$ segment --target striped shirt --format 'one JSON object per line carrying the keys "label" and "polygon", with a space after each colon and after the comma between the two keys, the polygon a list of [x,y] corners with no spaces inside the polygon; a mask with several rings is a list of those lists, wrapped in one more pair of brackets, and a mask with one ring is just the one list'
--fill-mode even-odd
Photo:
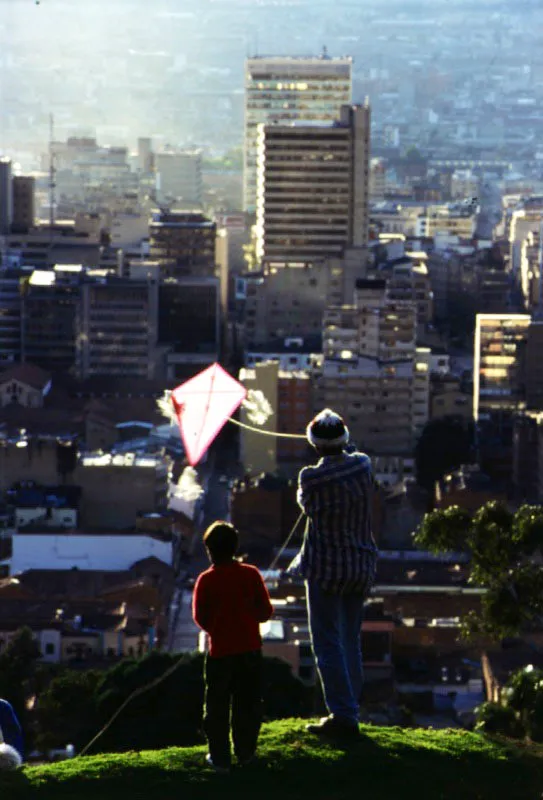
{"label": "striped shirt", "polygon": [[315,465],[300,470],[297,497],[298,503],[308,518],[302,546],[299,554],[289,568],[290,572],[299,571],[306,580],[315,581],[326,591],[334,593],[360,592],[367,595],[374,581],[376,568],[377,550],[371,529],[374,482],[369,456],[356,452],[351,454],[344,453],[324,457]]}

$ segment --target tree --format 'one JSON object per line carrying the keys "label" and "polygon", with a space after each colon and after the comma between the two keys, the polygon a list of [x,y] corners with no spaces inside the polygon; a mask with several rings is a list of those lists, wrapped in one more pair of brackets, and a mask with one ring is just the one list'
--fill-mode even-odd
{"label": "tree", "polygon": [[22,724],[26,729],[26,701],[32,690],[32,683],[38,662],[41,657],[41,651],[29,627],[23,627],[17,630],[0,656],[0,696],[10,702]]}
{"label": "tree", "polygon": [[425,426],[417,443],[415,454],[418,484],[429,491],[433,491],[436,481],[440,480],[443,476],[471,460],[471,432],[464,422],[457,419],[448,417],[431,421]]}
{"label": "tree", "polygon": [[474,516],[456,506],[427,514],[414,536],[416,545],[435,553],[464,552],[470,554],[470,582],[485,588],[487,592],[482,596],[480,616],[471,611],[463,621],[464,635],[482,634],[498,639],[516,635],[523,630],[539,623],[543,610],[543,567],[538,562],[543,546],[543,507],[525,505],[513,513],[495,500],[481,507]]}
{"label": "tree", "polygon": [[476,729],[488,733],[497,733],[515,738],[526,736],[537,742],[543,741],[543,670],[528,666],[514,673],[507,683],[500,703],[485,703],[477,709],[477,716]]}
{"label": "tree", "polygon": [[75,671],[69,670],[52,680],[46,690],[40,695],[36,710],[36,719],[39,732],[35,743],[39,749],[61,748],[70,743],[79,751],[94,736],[98,729],[99,719],[95,699],[96,690],[104,675],[96,670]]}
{"label": "tree", "polygon": [[[153,652],[140,659],[125,659],[104,673],[90,671],[83,673],[69,671],[54,679],[37,702],[38,743],[43,747],[63,746],[72,742],[79,751],[108,722],[123,703],[138,688],[145,687],[177,663],[177,669],[160,684],[136,697],[128,704],[92,748],[92,752],[109,752],[193,745],[203,741],[202,716],[204,693],[203,670],[204,658],[202,654],[187,653],[179,655]],[[269,719],[303,715],[311,711],[311,692],[292,672],[289,663],[273,658],[263,658],[263,714]]]}

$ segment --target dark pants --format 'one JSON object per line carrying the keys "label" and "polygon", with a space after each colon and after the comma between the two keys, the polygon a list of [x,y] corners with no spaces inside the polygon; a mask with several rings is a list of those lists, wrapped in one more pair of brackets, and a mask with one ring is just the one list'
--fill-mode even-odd
{"label": "dark pants", "polygon": [[207,656],[205,666],[205,701],[204,728],[208,741],[211,758],[216,766],[229,766],[231,758],[230,747],[230,720],[235,753],[239,761],[243,762],[251,758],[255,752],[261,723],[262,707],[261,691],[262,651],[251,652],[218,658]]}

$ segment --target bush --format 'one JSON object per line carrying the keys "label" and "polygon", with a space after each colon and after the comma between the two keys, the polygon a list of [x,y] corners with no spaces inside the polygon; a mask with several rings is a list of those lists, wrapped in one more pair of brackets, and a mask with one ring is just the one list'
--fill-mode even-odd
{"label": "bush", "polygon": [[522,738],[524,734],[523,727],[513,708],[496,703],[490,702],[485,702],[476,709],[476,721],[475,730],[487,734],[499,734],[511,738]]}

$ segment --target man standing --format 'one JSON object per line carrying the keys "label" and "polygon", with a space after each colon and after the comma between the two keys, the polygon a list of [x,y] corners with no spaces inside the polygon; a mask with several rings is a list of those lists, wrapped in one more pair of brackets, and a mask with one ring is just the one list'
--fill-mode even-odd
{"label": "man standing", "polygon": [[364,602],[374,581],[377,551],[371,528],[371,515],[374,486],[370,458],[360,452],[346,453],[345,448],[349,440],[349,432],[341,416],[326,408],[312,420],[307,429],[307,438],[321,458],[316,465],[300,470],[297,499],[308,520],[301,550],[290,566],[288,571],[301,573],[306,582],[307,604],[311,641],[329,714],[318,723],[306,726],[310,732],[337,739],[348,740],[357,738],[363,674],[361,646],[361,632]]}

